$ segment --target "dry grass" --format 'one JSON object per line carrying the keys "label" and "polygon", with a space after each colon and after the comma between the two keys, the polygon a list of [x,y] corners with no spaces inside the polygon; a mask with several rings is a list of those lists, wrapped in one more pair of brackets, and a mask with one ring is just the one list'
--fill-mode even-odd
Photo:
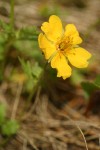
{"label": "dry grass", "polygon": [[[18,113],[18,111],[23,108],[20,105],[21,101],[19,101],[19,108],[18,105],[18,98],[20,99],[18,92],[17,95],[18,96],[15,100],[14,104],[12,104],[15,109],[15,105],[17,105],[16,108],[17,116],[15,117],[19,120],[20,124],[20,129],[16,135],[10,139],[9,139],[7,143],[2,150],[17,150],[15,149],[24,150],[33,150],[31,149],[40,150],[40,149],[47,150],[71,150],[69,149],[74,150],[76,149],[81,150],[87,149],[92,150],[99,150],[100,148],[99,142],[100,138],[99,136],[100,130],[100,125],[99,118],[97,119],[96,117],[95,122],[95,123],[90,119],[83,116],[79,111],[73,110],[70,106],[66,105],[61,109],[58,109],[52,105],[50,101],[47,96],[46,94],[41,95],[41,88],[39,88],[37,92],[35,100],[27,111],[23,109],[24,110],[20,113],[22,114]],[[23,86],[19,87],[16,88],[21,90]],[[12,105],[9,105],[9,111],[11,106]],[[19,90],[18,91],[20,94]]]}

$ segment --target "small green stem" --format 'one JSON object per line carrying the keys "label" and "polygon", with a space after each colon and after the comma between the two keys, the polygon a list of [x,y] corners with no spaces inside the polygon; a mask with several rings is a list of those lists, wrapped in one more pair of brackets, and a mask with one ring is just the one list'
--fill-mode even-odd
{"label": "small green stem", "polygon": [[10,9],[10,21],[11,31],[14,31],[14,0],[10,0],[10,6],[11,4]]}
{"label": "small green stem", "polygon": [[28,99],[27,100],[27,107],[29,103],[30,104],[31,101],[33,96],[34,96],[35,93],[37,89],[38,85],[38,83],[37,83],[29,95]]}

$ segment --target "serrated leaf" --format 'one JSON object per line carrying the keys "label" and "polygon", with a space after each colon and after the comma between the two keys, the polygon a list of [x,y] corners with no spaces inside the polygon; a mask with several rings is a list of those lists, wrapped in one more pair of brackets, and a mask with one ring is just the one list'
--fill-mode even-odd
{"label": "serrated leaf", "polygon": [[33,64],[35,65],[32,64],[31,66],[30,62],[26,62],[23,60],[19,58],[19,60],[21,64],[24,71],[28,77],[28,79],[26,83],[26,86],[25,87],[27,91],[31,91],[37,84],[41,75],[41,74],[43,70],[38,64],[38,63]]}
{"label": "serrated leaf", "polygon": [[39,32],[38,31],[36,27],[34,26],[29,26],[31,27],[27,27],[23,28],[20,30],[19,31],[17,34],[17,37],[22,40],[36,40],[37,42]]}
{"label": "serrated leaf", "polygon": [[37,78],[38,79],[39,78],[41,74],[43,69],[39,66],[38,66],[37,62],[32,68],[32,72],[33,76]]}
{"label": "serrated leaf", "polygon": [[27,61],[26,63],[23,59],[19,58],[19,60],[22,66],[22,68],[26,74],[27,74],[29,78],[32,76],[32,71],[30,63]]}
{"label": "serrated leaf", "polygon": [[1,104],[0,105],[0,125],[4,122],[6,114],[6,110],[5,105]]}
{"label": "serrated leaf", "polygon": [[19,60],[25,73],[31,78],[32,76],[36,78],[40,78],[39,77],[42,71],[42,68],[37,64],[39,63],[35,63],[32,67],[29,61],[25,62],[25,61],[19,58]]}
{"label": "serrated leaf", "polygon": [[15,120],[10,120],[6,122],[4,122],[6,123],[2,125],[1,130],[3,135],[10,136],[14,134],[16,134],[17,130],[18,132],[19,126],[19,125],[17,121]]}

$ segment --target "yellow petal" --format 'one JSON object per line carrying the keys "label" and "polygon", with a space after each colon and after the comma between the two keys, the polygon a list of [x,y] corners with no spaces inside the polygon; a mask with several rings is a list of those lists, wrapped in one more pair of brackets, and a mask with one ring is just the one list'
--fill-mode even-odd
{"label": "yellow petal", "polygon": [[40,33],[38,38],[39,46],[42,50],[44,54],[46,59],[49,59],[56,50],[56,49],[55,45],[48,40],[45,36],[44,34]]}
{"label": "yellow petal", "polygon": [[87,51],[84,49],[80,47],[78,48],[76,48],[70,51],[67,55],[68,59],[72,65],[78,68],[83,68],[87,67],[88,63],[87,61],[91,56],[91,54]]}
{"label": "yellow petal", "polygon": [[44,22],[41,27],[41,29],[46,35],[48,39],[55,42],[57,39],[58,38],[62,36],[63,32],[62,22],[61,21],[59,17],[55,15],[52,15],[51,17],[50,15],[49,22]]}
{"label": "yellow petal", "polygon": [[80,37],[78,32],[76,28],[73,24],[68,24],[67,26],[66,24],[65,31],[65,36],[69,37],[72,42],[70,43],[74,44],[78,44],[82,43],[82,41],[81,37]]}
{"label": "yellow petal", "polygon": [[56,68],[58,72],[57,73],[57,77],[63,77],[63,79],[65,79],[71,76],[71,69],[69,65],[68,66],[67,61],[65,57],[62,53],[61,54],[60,52],[56,54],[51,61],[51,66],[52,68]]}

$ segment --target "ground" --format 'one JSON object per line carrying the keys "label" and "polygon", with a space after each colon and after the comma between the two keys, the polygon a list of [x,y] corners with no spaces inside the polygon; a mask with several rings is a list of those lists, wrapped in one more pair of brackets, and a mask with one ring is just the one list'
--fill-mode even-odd
{"label": "ground", "polygon": [[[7,78],[11,69],[15,67],[15,68],[20,66],[14,60],[14,64],[10,64],[8,59],[8,64],[7,64],[4,72],[5,76],[5,80],[0,83],[0,102],[4,103],[7,107],[7,118],[12,118],[18,120],[20,127],[17,133],[9,138],[7,138],[4,136],[0,135],[0,150],[52,150],[99,150],[100,148],[100,90],[94,91],[87,100],[90,100],[88,104],[81,86],[80,83],[73,85],[70,79],[63,80],[55,78],[55,80],[51,79],[47,72],[43,78],[46,84],[46,89],[44,86],[40,86],[36,89],[35,93],[31,98],[31,102],[27,105],[26,99],[27,101],[28,93],[23,92],[24,87],[24,83],[16,83],[9,80]],[[85,48],[92,54],[93,58],[87,70],[84,74],[84,79],[89,81],[93,81],[98,74],[100,74],[100,37],[99,39],[100,31],[100,9],[99,11],[100,4],[100,0],[85,0],[87,1],[79,0],[70,0],[58,2],[58,0],[54,1],[41,0],[43,1],[27,0],[21,0],[23,1],[16,0],[15,5],[15,28],[18,29],[29,26],[36,26],[40,32],[40,27],[43,22],[48,20],[49,14],[55,14],[59,15],[62,20],[64,24],[70,23],[74,23],[78,29],[84,41],[82,45]],[[0,0],[0,19],[8,23],[9,21],[10,6],[10,2]],[[19,55],[15,53],[9,57],[15,59]],[[26,54],[24,57],[27,58]]]}

